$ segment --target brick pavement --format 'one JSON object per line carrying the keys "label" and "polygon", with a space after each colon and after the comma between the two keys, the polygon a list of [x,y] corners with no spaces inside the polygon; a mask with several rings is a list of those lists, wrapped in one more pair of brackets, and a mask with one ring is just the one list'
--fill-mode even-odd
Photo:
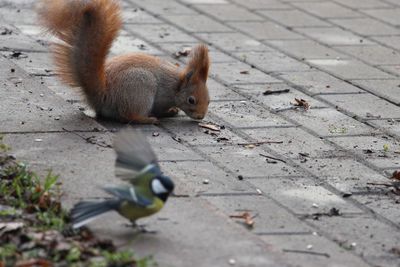
{"label": "brick pavement", "polygon": [[[160,126],[142,126],[161,159],[162,168],[178,182],[177,193],[186,197],[172,198],[162,213],[144,221],[160,232],[154,236],[133,236],[118,217],[109,214],[103,221],[91,225],[100,234],[111,236],[122,245],[131,247],[141,255],[153,254],[161,266],[226,266],[232,258],[237,266],[400,266],[400,256],[392,251],[400,246],[400,223],[399,198],[386,187],[376,186],[367,183],[388,183],[392,172],[399,168],[400,116],[400,45],[400,3],[395,0],[158,0],[124,0],[124,29],[111,51],[115,54],[131,51],[142,51],[164,57],[183,65],[186,58],[172,59],[172,52],[199,42],[209,43],[212,62],[209,85],[212,100],[206,120],[226,126],[217,136],[208,134],[185,116],[163,120]],[[69,206],[83,196],[99,197],[105,195],[97,187],[117,181],[113,178],[113,151],[106,146],[111,143],[113,130],[123,127],[118,123],[95,121],[81,112],[86,107],[77,93],[59,83],[52,72],[53,67],[48,52],[48,37],[41,35],[29,0],[2,1],[0,11],[0,74],[2,103],[0,107],[0,132],[4,134],[17,155],[43,171],[49,167],[61,174],[66,192],[65,203]],[[257,214],[255,227],[251,231],[228,217],[243,210]],[[312,106],[309,111],[293,110],[290,103],[296,97],[305,98]],[[263,96],[262,91],[290,88],[289,94]],[[312,216],[313,213],[327,213],[332,208],[338,208],[341,216]],[[250,148],[239,144],[266,141],[283,141]],[[12,56],[12,51],[21,51],[23,55],[17,58]],[[151,137],[151,132],[160,132],[159,137]],[[278,159],[268,161],[261,154]],[[93,143],[84,141],[90,136]]]}

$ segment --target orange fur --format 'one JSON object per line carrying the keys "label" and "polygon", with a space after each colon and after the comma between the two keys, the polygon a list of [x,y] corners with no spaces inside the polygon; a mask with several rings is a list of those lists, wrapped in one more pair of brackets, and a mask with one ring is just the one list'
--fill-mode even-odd
{"label": "orange fur", "polygon": [[84,91],[86,95],[98,95],[101,91],[106,89],[105,66],[105,60],[113,41],[117,35],[122,25],[119,6],[115,0],[94,0],[90,1],[74,0],[41,0],[38,11],[42,24],[52,33],[65,42],[54,44],[54,55],[58,73],[64,82],[72,86],[80,86]]}

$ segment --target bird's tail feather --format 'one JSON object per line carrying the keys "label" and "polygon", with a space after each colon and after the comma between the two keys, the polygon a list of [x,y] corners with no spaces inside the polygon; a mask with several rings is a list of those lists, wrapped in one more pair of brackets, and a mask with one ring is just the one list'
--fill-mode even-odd
{"label": "bird's tail feather", "polygon": [[75,205],[71,211],[71,216],[74,229],[79,228],[84,225],[106,212],[117,209],[119,204],[119,200],[108,200],[100,202],[92,202],[86,201],[80,202]]}

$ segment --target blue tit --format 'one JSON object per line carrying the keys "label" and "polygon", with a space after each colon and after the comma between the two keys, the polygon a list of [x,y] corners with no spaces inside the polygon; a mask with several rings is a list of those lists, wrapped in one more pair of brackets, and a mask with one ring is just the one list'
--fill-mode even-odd
{"label": "blue tit", "polygon": [[128,219],[135,225],[135,221],[140,218],[152,215],[162,209],[174,188],[174,183],[170,178],[162,174],[155,155],[145,137],[140,132],[136,131],[131,128],[128,128],[121,131],[115,139],[114,146],[117,156],[115,167],[115,172],[116,176],[125,181],[130,182],[126,186],[112,187],[108,187],[102,188],[108,193],[114,197],[97,203],[85,201],[77,203],[71,211],[72,224],[74,229],[81,227],[104,213],[114,210],[124,217]]}

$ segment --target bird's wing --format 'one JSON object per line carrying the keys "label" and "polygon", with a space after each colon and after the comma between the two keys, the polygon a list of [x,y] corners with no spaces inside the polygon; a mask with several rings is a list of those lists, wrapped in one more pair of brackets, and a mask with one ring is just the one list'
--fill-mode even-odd
{"label": "bird's wing", "polygon": [[144,207],[146,207],[153,204],[153,201],[145,197],[140,194],[138,194],[134,187],[104,187],[103,189],[108,193],[120,199],[126,200],[132,202],[133,202],[138,205]]}
{"label": "bird's wing", "polygon": [[119,133],[116,138],[114,144],[114,148],[117,154],[117,157],[115,165],[115,173],[118,178],[125,180],[131,180],[143,171],[149,164],[153,164],[158,166],[156,156],[153,151],[150,145],[143,134],[139,131],[131,128],[126,128]]}

